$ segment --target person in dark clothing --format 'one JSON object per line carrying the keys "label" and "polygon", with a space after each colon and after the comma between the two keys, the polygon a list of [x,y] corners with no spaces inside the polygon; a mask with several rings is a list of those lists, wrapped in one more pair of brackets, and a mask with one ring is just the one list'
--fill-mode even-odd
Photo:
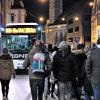
{"label": "person in dark clothing", "polygon": [[15,72],[12,58],[8,52],[8,49],[7,48],[3,48],[3,53],[4,54],[0,55],[0,78],[2,90],[3,98],[3,100],[8,100],[9,84],[12,76],[12,74],[15,79]]}
{"label": "person in dark clothing", "polygon": [[65,41],[61,41],[59,45],[58,46],[59,49],[56,53],[53,59],[52,66],[53,64],[53,71],[55,79],[57,79],[58,83],[59,100],[65,100],[66,97],[66,100],[72,100],[73,89],[72,86],[72,82],[74,78],[74,64],[75,66],[74,60],[74,56],[71,52],[69,48],[69,47]]}
{"label": "person in dark clothing", "polygon": [[88,79],[91,81],[94,93],[95,100],[100,100],[100,37],[97,41],[97,44],[95,48],[91,50],[91,51],[87,59],[85,67]]}
{"label": "person in dark clothing", "polygon": [[77,93],[76,95],[77,95],[78,100],[82,99],[80,98],[82,93],[81,94],[82,90],[82,85],[84,89],[85,99],[86,100],[91,100],[91,96],[90,91],[92,92],[92,89],[91,84],[87,78],[86,75],[85,69],[84,68],[85,62],[87,58],[87,57],[83,48],[84,47],[79,44],[77,47],[77,48],[78,49],[73,52],[75,55],[76,67],[77,71],[76,78],[77,78],[76,82],[77,84],[74,83],[75,86],[76,84],[75,88],[76,90],[75,91],[77,90],[81,92],[78,92],[79,93],[76,92],[74,93]]}
{"label": "person in dark clothing", "polygon": [[[50,94],[53,99],[54,97],[55,85],[57,83],[55,79],[54,78],[53,72],[51,70],[50,82],[50,86],[51,90],[50,88]],[[51,55],[51,60],[53,63],[53,59],[55,55],[58,50],[57,46],[54,46],[53,49],[53,51]]]}

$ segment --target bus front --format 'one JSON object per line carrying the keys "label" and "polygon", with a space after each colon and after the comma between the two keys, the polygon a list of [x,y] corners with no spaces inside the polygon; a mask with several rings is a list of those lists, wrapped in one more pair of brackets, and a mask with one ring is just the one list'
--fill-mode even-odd
{"label": "bus front", "polygon": [[2,35],[2,41],[3,47],[4,47],[8,48],[9,52],[11,55],[13,59],[14,67],[17,72],[24,72],[25,70],[23,67],[23,62],[27,54],[31,49],[33,46],[33,42],[35,38],[36,40],[39,36],[39,34],[41,34],[40,30],[38,30],[38,25],[21,25],[23,24],[19,25],[17,23],[17,25],[15,24],[13,25],[7,25],[5,28],[4,34],[3,32]]}

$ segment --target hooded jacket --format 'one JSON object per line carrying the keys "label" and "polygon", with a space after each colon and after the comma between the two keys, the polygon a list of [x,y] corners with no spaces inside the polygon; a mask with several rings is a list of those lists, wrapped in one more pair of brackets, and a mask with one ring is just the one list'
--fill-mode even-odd
{"label": "hooded jacket", "polygon": [[86,66],[85,67],[87,74],[88,78],[91,80],[93,87],[95,87],[100,88],[100,45],[97,45],[97,47],[95,49],[91,50],[91,52],[87,59]]}
{"label": "hooded jacket", "polygon": [[71,52],[69,47],[66,43],[65,41],[62,41],[58,46],[59,49],[56,53],[54,57],[53,61],[52,65],[53,63],[53,67],[54,77],[60,81],[64,82],[68,81],[72,81],[74,77],[74,64],[75,66],[74,61],[74,56]]}
{"label": "hooded jacket", "polygon": [[15,72],[12,58],[8,52],[5,52],[6,50],[7,49],[3,49],[5,50],[4,52],[1,56],[0,54],[0,79],[5,80],[10,80],[13,74],[15,74]]}
{"label": "hooded jacket", "polygon": [[85,61],[87,57],[83,49],[78,49],[80,50],[74,50],[73,53],[75,54],[75,58],[76,68],[78,78],[81,82],[83,79],[84,77],[85,79],[85,73],[83,69]]}

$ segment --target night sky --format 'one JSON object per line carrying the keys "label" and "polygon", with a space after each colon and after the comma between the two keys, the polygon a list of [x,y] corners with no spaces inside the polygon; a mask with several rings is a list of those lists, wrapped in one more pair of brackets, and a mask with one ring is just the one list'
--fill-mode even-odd
{"label": "night sky", "polygon": [[[27,12],[27,13],[26,21],[28,22],[35,21],[39,20],[37,18],[40,16],[44,16],[45,19],[48,19],[48,11],[49,13],[48,6],[48,0],[47,2],[43,4],[44,3],[39,3],[39,0],[23,0],[24,2],[25,8]],[[76,1],[76,3],[81,0],[63,0],[63,10],[66,10],[67,7],[74,4]]]}

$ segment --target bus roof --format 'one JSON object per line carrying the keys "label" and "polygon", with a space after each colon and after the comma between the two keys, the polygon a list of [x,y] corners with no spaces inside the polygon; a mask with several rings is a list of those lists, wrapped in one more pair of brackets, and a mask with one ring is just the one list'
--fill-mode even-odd
{"label": "bus roof", "polygon": [[7,24],[5,25],[7,26],[9,26],[14,25],[12,26],[17,25],[15,26],[20,25],[39,25],[36,23],[9,23]]}

